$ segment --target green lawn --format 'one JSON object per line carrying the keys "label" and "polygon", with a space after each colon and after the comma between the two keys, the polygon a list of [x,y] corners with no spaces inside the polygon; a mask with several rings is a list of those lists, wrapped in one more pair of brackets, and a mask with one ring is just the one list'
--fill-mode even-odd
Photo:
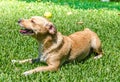
{"label": "green lawn", "polygon": [[[50,2],[37,0],[37,2],[33,0],[32,2],[28,1],[18,0],[20,1],[14,0],[0,0],[0,67],[0,82],[120,82],[120,29],[120,16],[118,15],[120,12],[120,3],[116,3],[112,2],[111,3],[93,2],[84,2],[80,1],[79,4],[75,2],[70,2],[75,0],[70,0],[69,2],[62,0],[60,3],[52,0]],[[101,59],[95,60],[93,58],[93,54],[87,61],[69,63],[64,65],[56,72],[44,72],[33,74],[28,76],[24,76],[20,74],[23,73],[23,72],[34,68],[40,66],[45,65],[40,63],[33,64],[29,64],[27,63],[23,65],[17,64],[13,64],[12,65],[11,60],[16,59],[20,59],[33,58],[37,57],[38,53],[37,49],[38,47],[37,43],[33,38],[26,36],[22,36],[19,32],[20,27],[19,27],[17,23],[18,19],[23,18],[28,18],[34,15],[43,16],[43,14],[47,11],[52,13],[52,18],[50,19],[55,25],[58,30],[59,31],[65,35],[68,35],[72,33],[77,31],[82,30],[86,27],[87,27],[96,32],[99,36],[102,42],[103,49],[104,53],[104,55]],[[75,24],[80,21],[84,22],[83,23],[82,25]],[[68,11],[73,13],[71,15],[67,15]]]}

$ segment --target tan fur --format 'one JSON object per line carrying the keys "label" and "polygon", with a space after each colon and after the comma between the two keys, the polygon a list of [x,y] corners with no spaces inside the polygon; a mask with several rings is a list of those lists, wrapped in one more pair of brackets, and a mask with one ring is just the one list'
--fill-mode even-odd
{"label": "tan fur", "polygon": [[[27,28],[28,29],[33,30],[34,33],[25,35],[29,35],[33,37],[38,41],[39,45],[39,56],[38,60],[40,60],[42,62],[46,62],[48,66],[39,67],[32,70],[27,71],[22,74],[26,75],[31,74],[36,72],[45,71],[57,71],[60,66],[60,65],[66,61],[71,61],[76,59],[79,60],[85,59],[88,55],[91,49],[92,48],[94,52],[98,54],[95,58],[99,58],[102,57],[102,52],[100,39],[98,38],[97,34],[93,32],[89,29],[87,28],[82,31],[76,32],[68,36],[66,36],[62,35],[59,31],[58,33],[57,30],[53,24],[45,18],[37,16],[35,16],[29,19],[23,19],[19,21],[19,25],[23,28]],[[19,63],[32,62],[32,59],[27,59],[29,60],[25,60],[19,61]]]}

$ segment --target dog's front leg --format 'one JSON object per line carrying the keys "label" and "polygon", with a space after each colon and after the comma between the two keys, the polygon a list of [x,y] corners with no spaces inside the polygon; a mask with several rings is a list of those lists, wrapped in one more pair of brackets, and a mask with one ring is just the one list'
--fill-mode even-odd
{"label": "dog's front leg", "polygon": [[40,58],[34,58],[36,59],[31,59],[19,60],[12,60],[12,63],[17,63],[22,64],[27,62],[32,63],[40,62]]}
{"label": "dog's front leg", "polygon": [[58,59],[57,62],[55,58],[55,60],[53,59],[49,59],[51,60],[47,61],[48,66],[37,67],[37,68],[24,72],[23,75],[27,75],[38,72],[47,71],[57,71],[60,65],[60,61]]}
{"label": "dog's front leg", "polygon": [[32,59],[27,59],[23,60],[12,60],[12,63],[17,63],[22,64],[28,62],[32,63]]}
{"label": "dog's front leg", "polygon": [[24,72],[24,73],[22,74],[26,76],[31,74],[34,73],[44,71],[54,71],[58,70],[58,67],[50,65],[51,66],[46,66],[38,67],[34,69]]}
{"label": "dog's front leg", "polygon": [[27,62],[32,63],[40,62],[40,58],[42,54],[39,54],[39,57],[34,59],[30,59],[18,60],[12,60],[12,63],[17,63],[22,64]]}

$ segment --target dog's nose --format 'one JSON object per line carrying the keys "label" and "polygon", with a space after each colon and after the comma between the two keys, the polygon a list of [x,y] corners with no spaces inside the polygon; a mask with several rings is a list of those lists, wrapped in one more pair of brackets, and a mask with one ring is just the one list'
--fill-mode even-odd
{"label": "dog's nose", "polygon": [[19,23],[23,20],[21,19],[19,19],[18,22]]}

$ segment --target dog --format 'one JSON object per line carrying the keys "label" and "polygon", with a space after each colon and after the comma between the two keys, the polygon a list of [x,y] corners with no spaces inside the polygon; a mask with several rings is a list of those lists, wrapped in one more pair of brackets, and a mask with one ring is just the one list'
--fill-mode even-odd
{"label": "dog", "polygon": [[23,63],[28,62],[32,63],[37,62],[44,62],[48,65],[46,66],[44,66],[38,67],[34,69],[27,71],[22,74],[27,75],[34,73],[44,71],[57,71],[62,64],[67,61],[80,60],[82,60],[86,58],[90,52],[91,50],[97,54],[94,58],[97,59],[101,57],[102,57],[102,53],[101,42],[99,38],[96,33],[92,31],[88,28],[86,28],[82,31],[79,31],[72,34],[68,36],[63,35],[59,32],[57,30],[54,24],[47,19],[43,17],[39,16],[34,16],[29,19],[22,19],[18,21],[19,26],[20,24],[21,30],[20,28],[20,33],[24,35],[28,35],[31,36],[37,40],[39,44],[39,57],[35,59],[28,59],[22,60],[16,61],[18,60],[13,60],[13,62],[18,62],[22,64]]}

